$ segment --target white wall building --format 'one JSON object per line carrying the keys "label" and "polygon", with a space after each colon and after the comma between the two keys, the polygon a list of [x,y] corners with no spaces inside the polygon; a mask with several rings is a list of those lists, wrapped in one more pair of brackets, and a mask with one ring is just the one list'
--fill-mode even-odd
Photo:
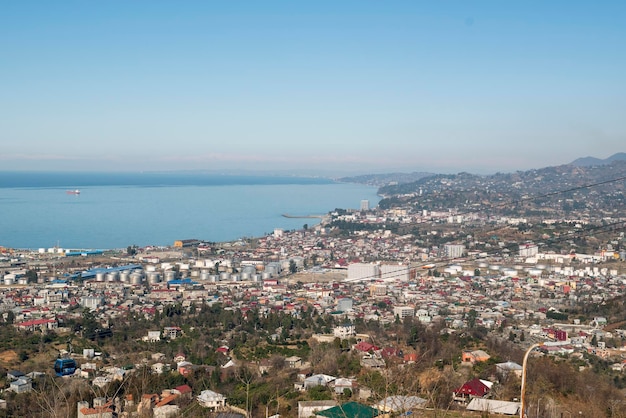
{"label": "white wall building", "polygon": [[377,279],[380,275],[380,271],[379,266],[375,264],[357,263],[352,264],[348,265],[348,274],[347,281],[355,281]]}
{"label": "white wall building", "polygon": [[384,264],[380,266],[380,276],[382,280],[397,281],[408,281],[410,277],[409,274],[410,270],[408,265],[402,265]]}
{"label": "white wall building", "polygon": [[208,408],[212,411],[216,411],[220,409],[225,407],[226,403],[226,398],[225,396],[210,390],[203,390],[197,397],[198,402],[202,407]]}
{"label": "white wall building", "polygon": [[448,258],[458,258],[462,257],[465,252],[465,246],[461,244],[445,244],[443,247],[444,252],[444,256]]}
{"label": "white wall building", "polygon": [[393,310],[394,314],[394,318],[396,315],[401,320],[407,317],[412,317],[415,315],[415,311],[413,307],[407,306],[395,306]]}

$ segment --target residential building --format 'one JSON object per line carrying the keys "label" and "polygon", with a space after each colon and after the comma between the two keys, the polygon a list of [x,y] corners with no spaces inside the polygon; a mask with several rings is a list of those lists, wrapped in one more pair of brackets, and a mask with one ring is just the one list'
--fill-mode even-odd
{"label": "residential building", "polygon": [[226,404],[226,397],[216,392],[209,390],[203,390],[197,397],[198,403],[202,406],[209,409],[211,411],[217,411],[224,408]]}

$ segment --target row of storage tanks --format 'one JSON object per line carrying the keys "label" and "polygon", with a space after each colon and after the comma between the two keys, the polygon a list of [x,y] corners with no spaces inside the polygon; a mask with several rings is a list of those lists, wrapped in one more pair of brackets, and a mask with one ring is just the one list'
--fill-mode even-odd
{"label": "row of storage tanks", "polygon": [[22,276],[17,276],[16,274],[10,273],[9,274],[5,274],[3,277],[3,284],[6,286],[11,286],[17,283],[17,284],[22,285],[28,285],[29,281],[28,277]]}
{"label": "row of storage tanks", "polygon": [[[127,283],[133,285],[139,285],[146,281],[150,284],[154,284],[162,282],[168,282],[176,279],[176,272],[172,270],[159,271],[155,266],[148,265],[145,270],[131,270],[100,272],[96,273],[95,281],[100,282],[118,282]],[[267,266],[260,274],[254,266],[246,266],[242,268],[240,272],[235,273],[225,272],[214,274],[208,270],[190,270],[189,276],[202,282],[225,282],[248,281],[259,282],[274,277],[280,273],[278,266]]]}
{"label": "row of storage tanks", "polygon": [[[530,267],[518,265],[511,267],[507,267],[496,265],[490,265],[486,263],[478,263],[477,268],[481,270],[481,274],[493,274],[496,272],[503,276],[517,277],[521,272],[525,272],[528,276],[540,276],[546,269],[546,265],[535,265],[534,267]],[[474,270],[464,270],[462,266],[456,265],[452,265],[445,268],[444,273],[453,274],[451,275],[460,274],[466,276],[474,276]]]}

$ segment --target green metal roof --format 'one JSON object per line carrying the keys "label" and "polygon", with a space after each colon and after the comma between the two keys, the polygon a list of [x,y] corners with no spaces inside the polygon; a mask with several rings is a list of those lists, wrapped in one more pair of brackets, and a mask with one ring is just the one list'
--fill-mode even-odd
{"label": "green metal roof", "polygon": [[377,416],[381,413],[377,410],[366,405],[360,404],[356,402],[348,402],[348,403],[315,413],[318,415],[330,418],[372,418]]}

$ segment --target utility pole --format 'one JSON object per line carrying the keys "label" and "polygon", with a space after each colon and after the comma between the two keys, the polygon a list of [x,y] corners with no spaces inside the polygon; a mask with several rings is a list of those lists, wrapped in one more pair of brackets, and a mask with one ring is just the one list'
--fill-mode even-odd
{"label": "utility pole", "polygon": [[525,412],[524,414],[525,406],[525,395],[526,373],[527,361],[530,354],[532,350],[543,345],[545,343],[538,343],[530,346],[526,352],[523,359],[522,371],[521,384],[521,392],[520,401],[521,399],[520,408],[520,418],[524,418]]}

